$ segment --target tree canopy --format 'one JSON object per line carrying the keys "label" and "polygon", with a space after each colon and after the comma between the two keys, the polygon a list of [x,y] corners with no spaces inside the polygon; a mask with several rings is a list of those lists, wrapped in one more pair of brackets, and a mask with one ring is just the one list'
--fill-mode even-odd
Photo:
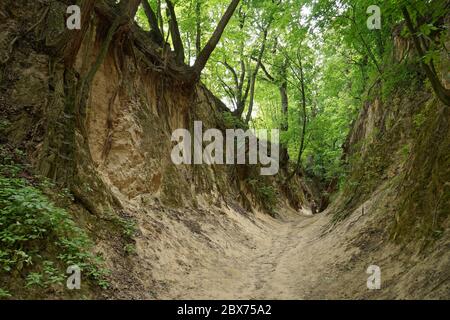
{"label": "tree canopy", "polygon": [[[389,0],[379,5],[381,28],[369,28],[368,19],[375,13],[371,11],[372,0],[247,0],[237,1],[215,0],[189,0],[177,1],[151,0],[143,2],[136,19],[160,43],[166,42],[174,49],[179,62],[202,70],[202,80],[229,108],[231,113],[253,128],[279,128],[282,132],[281,139],[292,161],[329,181],[340,178],[344,173],[342,162],[342,148],[352,123],[364,102],[376,88],[380,88],[383,97],[387,97],[401,85],[409,85],[417,79],[417,74],[424,74],[438,98],[448,105],[450,95],[439,79],[436,63],[439,54],[445,46],[445,37],[448,33],[448,27],[443,19],[449,8],[449,1]],[[415,45],[415,62],[400,56],[398,63],[393,63],[395,35],[409,38]],[[211,43],[218,44],[213,49]]]}

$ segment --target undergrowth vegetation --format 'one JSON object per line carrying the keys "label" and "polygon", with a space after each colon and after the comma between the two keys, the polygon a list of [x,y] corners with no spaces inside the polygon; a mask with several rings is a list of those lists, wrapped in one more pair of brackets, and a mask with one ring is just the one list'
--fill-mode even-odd
{"label": "undergrowth vegetation", "polygon": [[246,181],[252,192],[255,196],[258,202],[263,205],[264,209],[268,211],[269,213],[274,214],[275,209],[278,203],[279,194],[275,188],[264,180],[256,178],[250,178],[246,180]]}
{"label": "undergrowth vegetation", "polygon": [[440,106],[433,98],[413,118],[414,127],[413,133],[416,143],[409,147],[408,157],[404,158],[407,170],[401,175],[399,184],[401,192],[397,206],[395,222],[391,229],[391,234],[394,239],[407,241],[412,238],[421,238],[425,244],[429,243],[443,235],[446,222],[450,214],[449,210],[450,200],[450,155],[448,151],[450,147],[450,129],[449,125],[450,113],[448,108]]}
{"label": "undergrowth vegetation", "polygon": [[[2,147],[0,151],[0,280],[6,277],[17,276],[25,279],[24,283],[27,288],[38,287],[46,287],[63,284],[66,278],[65,272],[68,266],[76,265],[81,269],[83,277],[90,279],[105,289],[108,285],[106,278],[108,270],[102,267],[102,258],[92,252],[93,244],[86,232],[77,225],[68,211],[57,206],[42,190],[53,187],[53,191],[62,199],[67,199],[67,191],[55,192],[56,187],[46,180],[40,180],[30,181],[31,177],[27,172],[24,165],[17,164],[14,158],[20,156],[20,151],[11,156],[10,152]],[[0,297],[9,297],[8,288],[1,288]]]}

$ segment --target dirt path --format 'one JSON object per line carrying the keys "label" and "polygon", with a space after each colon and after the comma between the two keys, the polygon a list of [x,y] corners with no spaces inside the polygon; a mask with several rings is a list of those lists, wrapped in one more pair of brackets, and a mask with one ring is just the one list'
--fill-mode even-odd
{"label": "dirt path", "polygon": [[[398,246],[389,241],[384,227],[386,215],[366,214],[375,201],[365,202],[365,211],[358,209],[346,220],[325,234],[323,232],[330,221],[330,216],[325,213],[312,216],[285,209],[282,217],[274,219],[262,214],[246,216],[230,212],[219,221],[211,220],[210,228],[203,222],[201,235],[195,238],[197,242],[193,242],[192,233],[180,234],[182,229],[176,228],[177,237],[184,236],[175,252],[179,253],[181,248],[186,251],[182,265],[174,267],[173,258],[164,260],[164,264],[154,264],[153,274],[162,285],[155,295],[156,299],[294,299],[386,299],[437,298],[448,297],[449,275],[448,241],[444,237],[431,252],[419,254],[414,245],[410,248]],[[372,265],[378,265],[382,271],[382,290],[368,290],[367,285],[367,268]],[[167,255],[168,250],[166,245],[163,252]],[[205,215],[212,220],[215,215]],[[155,266],[159,267],[159,273],[155,272]]]}
{"label": "dirt path", "polygon": [[241,286],[240,294],[239,298],[246,299],[302,299],[307,293],[307,289],[295,286],[300,275],[298,270],[303,270],[305,274],[310,275],[314,272],[307,263],[311,258],[301,254],[301,252],[306,252],[307,247],[319,234],[319,230],[320,220],[318,216],[312,217],[299,216],[296,218],[292,218],[288,221],[280,223],[279,228],[275,228],[271,235],[270,244],[267,248],[260,248],[249,260],[248,269],[246,270],[248,282]]}
{"label": "dirt path", "polygon": [[178,279],[176,287],[177,295],[170,294],[161,298],[216,299],[302,299],[308,296],[310,287],[315,276],[313,252],[307,248],[311,243],[317,240],[325,220],[323,215],[308,216],[290,212],[280,220],[271,220],[268,224],[264,233],[249,240],[250,245],[244,250],[237,250],[233,256],[217,256],[203,266],[196,268],[182,279]]}

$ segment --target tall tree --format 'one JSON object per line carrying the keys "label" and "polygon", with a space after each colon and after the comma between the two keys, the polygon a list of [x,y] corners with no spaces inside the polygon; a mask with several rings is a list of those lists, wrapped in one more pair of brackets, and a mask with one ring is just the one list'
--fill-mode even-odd
{"label": "tall tree", "polygon": [[232,0],[230,4],[221,19],[213,33],[211,37],[196,59],[195,63],[193,67],[193,70],[198,77],[205,67],[212,53],[216,47],[227,25],[234,13],[236,9],[240,2],[240,0]]}
{"label": "tall tree", "polygon": [[262,60],[266,47],[267,36],[268,34],[268,30],[270,26],[270,22],[263,30],[262,34],[262,43],[258,55],[255,68],[252,74],[250,85],[250,97],[248,109],[247,114],[245,118],[245,122],[248,123],[250,122],[252,115],[255,97],[255,90],[256,80],[260,67],[261,69]]}
{"label": "tall tree", "polygon": [[294,170],[287,180],[288,181],[297,173],[298,173],[301,167],[302,156],[304,151],[307,121],[306,99],[305,84],[303,61],[299,48],[297,52],[297,57],[299,66],[299,70],[300,74],[296,76],[300,79],[301,103],[301,108],[302,110],[301,115],[302,129],[300,139],[300,144],[297,159],[296,165]]}
{"label": "tall tree", "polygon": [[[247,15],[241,4],[238,11],[238,30],[240,37],[234,43],[228,42],[226,49],[222,51],[223,57],[221,63],[229,73],[231,76],[231,85],[228,84],[226,79],[222,79],[222,75],[218,74],[218,79],[227,95],[234,105],[234,109],[233,114],[240,119],[246,107],[250,88],[250,82],[252,78],[251,68],[249,59],[245,51],[245,47],[246,35],[245,30]],[[228,62],[229,57],[234,62]],[[235,56],[239,56],[236,62]]]}

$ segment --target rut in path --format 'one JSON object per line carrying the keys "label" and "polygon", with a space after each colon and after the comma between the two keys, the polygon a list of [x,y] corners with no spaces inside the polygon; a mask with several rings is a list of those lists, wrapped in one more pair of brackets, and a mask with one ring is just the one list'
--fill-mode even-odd
{"label": "rut in path", "polygon": [[314,251],[309,248],[310,244],[318,241],[325,220],[323,215],[305,216],[290,212],[282,221],[273,221],[263,238],[257,239],[256,246],[240,253],[233,257],[224,257],[217,259],[216,263],[194,270],[176,284],[177,290],[171,294],[160,298],[216,299],[302,299],[308,296],[310,287],[319,276],[315,274]]}
{"label": "rut in path", "polygon": [[295,299],[303,298],[308,292],[301,292],[307,288],[296,287],[294,284],[298,282],[299,270],[303,270],[309,274],[314,272],[306,262],[310,259],[301,254],[307,246],[313,241],[318,238],[320,230],[316,224],[318,221],[318,217],[302,217],[282,223],[278,231],[272,234],[271,244],[270,247],[262,249],[256,256],[252,257],[247,270],[248,274],[249,283],[241,287],[241,299]]}

